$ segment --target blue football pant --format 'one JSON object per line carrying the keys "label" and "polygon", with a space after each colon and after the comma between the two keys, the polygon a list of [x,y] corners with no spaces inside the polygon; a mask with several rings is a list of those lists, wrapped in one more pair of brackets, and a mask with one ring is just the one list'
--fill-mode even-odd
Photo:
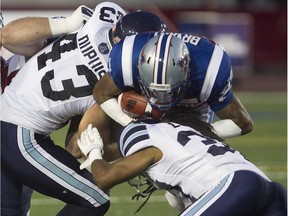
{"label": "blue football pant", "polygon": [[[83,215],[83,211],[87,215],[104,215],[107,211],[110,204],[108,192],[103,191],[95,185],[91,173],[86,170],[80,170],[79,166],[80,164],[73,156],[64,149],[54,144],[50,137],[38,134],[24,128],[5,122],[1,122],[1,175],[5,175],[5,181],[1,184],[1,215],[25,215],[25,206],[20,206],[19,203],[24,203],[23,196],[25,186],[37,191],[45,195],[59,199],[68,204],[64,208],[58,215],[60,216],[64,215],[75,216]],[[2,192],[5,187],[5,193]]]}
{"label": "blue football pant", "polygon": [[259,216],[286,216],[287,208],[287,190],[280,184],[268,181],[252,171],[238,171],[226,177],[212,190],[205,194],[180,214],[182,216],[199,216],[197,215],[206,216]]}
{"label": "blue football pant", "polygon": [[[28,213],[30,209],[30,203],[33,190],[26,186],[13,179],[1,172],[1,204],[2,208],[1,215],[6,215],[10,214],[6,212],[11,212],[11,214],[16,215],[17,215],[21,214],[26,216]],[[8,210],[5,208],[9,206]]]}

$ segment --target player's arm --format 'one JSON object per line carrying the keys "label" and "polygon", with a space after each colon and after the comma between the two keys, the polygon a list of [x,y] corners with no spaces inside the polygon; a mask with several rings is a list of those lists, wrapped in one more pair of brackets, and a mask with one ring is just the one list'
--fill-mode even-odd
{"label": "player's arm", "polygon": [[81,152],[77,144],[77,141],[79,137],[78,134],[78,127],[80,122],[82,118],[82,115],[79,115],[71,118],[69,124],[69,128],[68,128],[65,140],[65,149],[76,158],[81,158]]}
{"label": "player's arm", "polygon": [[73,14],[65,18],[61,17],[56,18],[34,17],[27,17],[18,19],[13,21],[9,23],[1,29],[2,39],[2,44],[5,48],[14,53],[19,55],[23,55],[27,57],[30,57],[43,48],[47,39],[62,35],[64,35],[77,30],[89,17],[87,14],[87,9],[92,10],[84,6],[79,6],[73,13]]}
{"label": "player's arm", "polygon": [[113,98],[118,95],[122,92],[116,85],[113,80],[107,72],[96,84],[93,90],[93,96],[97,103],[101,105],[101,104],[110,99]]}
{"label": "player's arm", "polygon": [[78,129],[77,137],[80,138],[81,133],[87,128],[90,123],[93,127],[97,128],[97,129],[101,135],[104,145],[104,153],[103,158],[108,161],[113,161],[119,158],[120,156],[119,150],[118,147],[118,143],[114,141],[111,141],[111,129],[111,120],[109,116],[105,113],[97,103],[96,103],[88,109],[84,114],[79,124]]}
{"label": "player's arm", "polygon": [[230,103],[224,108],[214,113],[222,120],[216,122],[212,124],[215,133],[220,137],[224,139],[246,134],[252,131],[253,129],[253,122],[249,114],[238,98],[234,95]]}
{"label": "player's arm", "polygon": [[4,26],[1,32],[2,36],[2,45],[7,49],[12,52],[16,54],[23,55],[27,57],[31,56],[38,51],[43,47],[46,39],[52,37],[52,34],[49,26],[49,22],[47,18],[30,18],[22,18],[11,22]]}
{"label": "player's arm", "polygon": [[92,164],[92,172],[93,178],[97,185],[102,189],[106,189],[111,188],[116,185],[122,183],[131,179],[135,177],[144,172],[147,168],[161,159],[163,155],[161,151],[157,148],[154,147],[150,147],[139,151],[127,157],[122,158],[113,163],[108,163],[104,160],[94,160]]}
{"label": "player's arm", "polygon": [[81,137],[78,141],[79,146],[84,155],[88,156],[87,161],[92,161],[91,169],[94,180],[98,186],[102,189],[107,189],[111,188],[116,185],[131,179],[140,174],[144,171],[150,166],[160,160],[163,156],[162,151],[154,147],[150,147],[140,150],[133,154],[126,157],[120,159],[110,164],[106,161],[102,159],[103,147],[103,142],[101,137],[99,133],[96,128],[94,128],[89,125],[86,130],[82,132]]}
{"label": "player's arm", "polygon": [[115,84],[114,82],[108,73],[107,73],[98,81],[93,90],[93,96],[96,101],[107,114],[108,115],[114,120],[120,124],[124,126],[125,126],[131,122],[132,120],[129,116],[124,113],[121,108],[118,104],[116,97],[118,95],[122,92]]}

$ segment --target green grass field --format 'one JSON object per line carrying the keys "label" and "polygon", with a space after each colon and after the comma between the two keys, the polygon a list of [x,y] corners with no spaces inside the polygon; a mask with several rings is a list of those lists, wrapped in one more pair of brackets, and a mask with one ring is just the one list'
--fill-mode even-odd
{"label": "green grass field", "polygon": [[[280,93],[236,93],[252,117],[254,122],[254,128],[253,132],[247,135],[228,140],[227,143],[233,148],[241,151],[249,160],[253,162],[273,180],[281,183],[287,187],[287,97],[286,92]],[[106,216],[124,216],[133,215],[136,209],[141,205],[144,200],[132,201],[131,197],[135,194],[135,190],[130,187],[126,182],[111,189],[111,206]],[[54,216],[65,205],[62,202],[42,195],[34,191],[32,202],[31,216]],[[177,211],[171,208],[166,201],[162,191],[155,191],[148,202],[137,215],[141,216],[154,215],[152,216],[163,215],[168,216],[177,215]],[[53,133],[52,138],[59,144],[64,144],[65,128]]]}

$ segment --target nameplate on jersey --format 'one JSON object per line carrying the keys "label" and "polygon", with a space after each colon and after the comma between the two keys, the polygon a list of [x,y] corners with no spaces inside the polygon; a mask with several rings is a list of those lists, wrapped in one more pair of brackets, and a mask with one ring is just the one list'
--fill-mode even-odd
{"label": "nameplate on jersey", "polygon": [[[108,69],[104,65],[101,59],[103,59],[99,56],[102,55],[96,51],[93,46],[90,40],[89,41],[89,37],[87,34],[81,37],[77,37],[79,48],[85,59],[86,59],[89,66],[93,71],[96,75],[98,79],[102,77],[107,71]],[[102,42],[101,47],[101,53],[105,54],[109,53],[109,49],[107,45],[107,51]]]}

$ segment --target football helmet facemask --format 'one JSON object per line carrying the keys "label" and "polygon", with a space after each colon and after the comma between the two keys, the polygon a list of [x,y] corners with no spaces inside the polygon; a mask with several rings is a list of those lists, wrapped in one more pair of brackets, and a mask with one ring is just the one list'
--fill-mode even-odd
{"label": "football helmet facemask", "polygon": [[176,37],[170,34],[159,34],[158,36],[152,37],[143,48],[140,54],[138,63],[139,71],[139,84],[148,101],[154,109],[163,110],[167,110],[176,105],[184,96],[189,85],[190,63],[190,55],[186,44]]}

